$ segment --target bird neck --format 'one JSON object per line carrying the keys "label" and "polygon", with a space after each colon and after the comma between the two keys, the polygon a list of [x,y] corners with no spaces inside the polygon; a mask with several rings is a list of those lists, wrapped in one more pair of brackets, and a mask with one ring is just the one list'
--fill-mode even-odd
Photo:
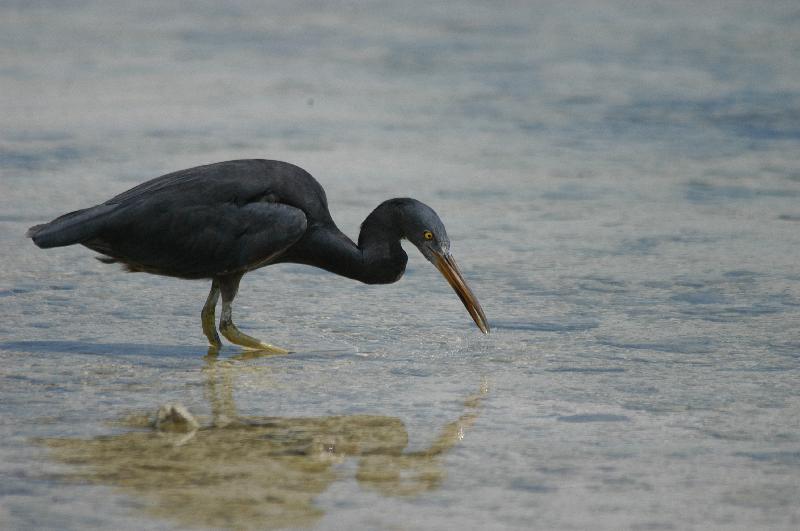
{"label": "bird neck", "polygon": [[[357,245],[335,226],[326,224],[314,230],[306,242],[308,254],[301,251],[297,258],[290,260],[312,265],[343,276],[369,284],[385,284],[397,281],[405,271],[407,256],[400,244],[402,235],[399,229],[398,213],[390,200],[379,205],[362,223]],[[301,259],[302,256],[314,256],[313,261]]]}
{"label": "bird neck", "polygon": [[403,236],[401,229],[400,216],[400,211],[395,200],[387,200],[374,209],[362,224],[358,240],[358,248],[361,254],[363,267],[364,279],[358,279],[368,283],[391,283],[397,281],[404,273],[408,257],[402,248],[400,242]]}

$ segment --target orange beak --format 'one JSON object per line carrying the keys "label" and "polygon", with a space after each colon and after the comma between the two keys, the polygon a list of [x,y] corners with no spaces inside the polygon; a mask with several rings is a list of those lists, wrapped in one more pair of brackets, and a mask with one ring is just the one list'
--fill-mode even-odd
{"label": "orange beak", "polygon": [[450,254],[437,254],[434,264],[455,291],[478,327],[484,334],[488,334],[490,330],[486,317],[477,299],[465,281],[456,263]]}

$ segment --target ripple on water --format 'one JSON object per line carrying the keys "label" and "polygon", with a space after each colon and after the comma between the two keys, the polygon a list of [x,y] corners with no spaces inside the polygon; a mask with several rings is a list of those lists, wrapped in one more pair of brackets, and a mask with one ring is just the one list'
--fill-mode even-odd
{"label": "ripple on water", "polygon": [[581,414],[564,416],[560,416],[556,419],[561,422],[576,423],[610,422],[630,422],[630,417],[623,415],[597,413],[599,414]]}
{"label": "ripple on water", "polygon": [[562,322],[532,322],[510,321],[492,321],[492,327],[497,330],[504,330],[502,329],[521,331],[548,332],[563,332],[582,331],[597,328],[600,324],[596,321],[575,321],[571,322],[566,320]]}
{"label": "ripple on water", "polygon": [[556,367],[558,368],[546,369],[546,372],[563,373],[603,374],[604,373],[624,373],[626,369],[619,367]]}
{"label": "ripple on water", "polygon": [[34,149],[16,149],[0,148],[0,167],[17,169],[18,170],[36,170],[51,166],[55,166],[69,162],[74,162],[84,159],[88,154],[85,150],[77,148],[73,146],[67,146],[45,147],[39,146]]}
{"label": "ripple on water", "polygon": [[800,466],[800,450],[790,450],[788,451],[777,451],[755,452],[738,452],[733,455],[740,457],[745,457],[758,462],[766,462],[783,465],[792,466]]}
{"label": "ripple on water", "polygon": [[796,197],[800,196],[800,192],[794,189],[777,189],[757,188],[735,185],[717,185],[709,183],[697,181],[692,181],[687,184],[685,194],[688,201],[695,203],[708,203],[735,200],[744,201],[751,201],[755,199],[771,197],[773,198]]}
{"label": "ripple on water", "polygon": [[533,481],[527,478],[515,478],[510,482],[510,487],[515,490],[519,490],[531,493],[550,493],[559,490],[554,486]]}
{"label": "ripple on water", "polygon": [[708,337],[676,337],[672,340],[656,341],[647,342],[643,341],[627,341],[610,338],[599,338],[598,343],[615,348],[635,350],[648,350],[658,352],[684,354],[705,354],[713,352],[715,344],[714,340]]}

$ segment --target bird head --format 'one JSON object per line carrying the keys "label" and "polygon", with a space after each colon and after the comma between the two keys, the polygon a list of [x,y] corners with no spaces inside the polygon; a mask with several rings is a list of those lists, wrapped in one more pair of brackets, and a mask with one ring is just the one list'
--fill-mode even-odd
{"label": "bird head", "polygon": [[427,260],[431,262],[440,272],[455,291],[478,327],[485,334],[489,332],[489,326],[485,315],[477,299],[465,280],[450,252],[450,241],[443,223],[435,211],[423,203],[413,199],[401,199],[398,205],[400,214],[399,225],[403,237],[415,245]]}

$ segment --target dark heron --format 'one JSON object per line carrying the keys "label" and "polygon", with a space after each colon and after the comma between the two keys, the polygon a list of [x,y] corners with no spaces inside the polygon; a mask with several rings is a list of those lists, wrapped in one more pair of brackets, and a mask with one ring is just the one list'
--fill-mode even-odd
{"label": "dark heron", "polygon": [[410,198],[394,198],[381,203],[362,223],[357,245],[341,232],[331,218],[324,189],[307,171],[286,162],[263,160],[238,160],[205,165],[168,174],[139,185],[99,205],[60,216],[53,221],[30,228],[27,235],[41,248],[81,244],[104,255],[97,259],[107,263],[122,263],[130,272],[144,272],[187,279],[212,279],[211,289],[201,313],[202,327],[213,351],[222,346],[215,328],[215,308],[221,294],[222,311],[218,330],[231,342],[244,348],[287,352],[243,333],[233,324],[231,307],[243,275],[251,270],[278,263],[297,263],[313,266],[369,284],[393,283],[403,275],[408,258],[399,242],[404,238],[412,242],[449,282],[482,332],[490,332],[483,310],[465,281],[449,251],[450,242],[439,216],[427,205]]}

